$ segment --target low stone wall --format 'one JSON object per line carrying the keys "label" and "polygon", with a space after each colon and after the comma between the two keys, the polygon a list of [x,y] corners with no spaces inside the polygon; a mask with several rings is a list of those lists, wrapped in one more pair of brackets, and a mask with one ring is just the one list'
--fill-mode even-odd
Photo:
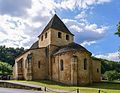
{"label": "low stone wall", "polygon": [[41,87],[39,87],[32,85],[34,86],[26,84],[15,83],[3,81],[0,81],[0,87],[9,88],[13,88],[22,89],[33,90],[37,90],[41,91],[42,90]]}

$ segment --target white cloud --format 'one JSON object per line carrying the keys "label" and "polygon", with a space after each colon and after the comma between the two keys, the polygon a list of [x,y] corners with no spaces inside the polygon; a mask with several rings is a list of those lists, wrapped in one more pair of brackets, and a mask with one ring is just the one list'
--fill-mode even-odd
{"label": "white cloud", "polygon": [[113,53],[109,53],[97,55],[94,56],[96,57],[106,59],[114,61],[120,61],[119,56],[119,52],[115,52]]}
{"label": "white cloud", "polygon": [[98,0],[97,4],[98,3],[99,4],[103,4],[104,2],[108,3],[106,2],[111,2],[111,0]]}
{"label": "white cloud", "polygon": [[[29,35],[26,35],[24,32],[25,28],[24,21],[22,19],[15,17],[14,18],[6,15],[2,16],[0,16],[0,21],[2,22],[0,26],[0,37],[1,37],[0,41],[0,45],[6,45],[12,47],[12,46],[17,47],[19,46],[20,47],[24,46],[23,45],[23,43],[25,43],[29,41],[30,39]],[[20,22],[17,22],[18,21]]]}
{"label": "white cloud", "polygon": [[[0,41],[0,45],[3,45],[17,47],[22,47],[20,46],[27,48],[37,39],[37,37],[46,25],[55,12],[56,9],[61,10],[61,9],[66,10],[71,10],[71,11],[77,8],[79,9],[83,8],[86,9],[91,5],[97,4],[98,1],[99,1],[99,5],[100,3],[104,3],[109,1],[111,0],[88,0],[64,0],[23,0],[0,0],[0,23],[1,21],[0,30],[0,37],[1,37]],[[94,42],[97,39],[99,39],[103,37],[103,33],[107,32],[106,31],[106,27],[98,27],[97,24],[91,24],[85,19],[87,16],[86,12],[84,11],[81,12],[81,13],[77,15],[75,20],[67,19],[63,21],[65,21],[69,29],[76,35],[76,39],[78,39],[78,43],[79,42],[83,43],[81,42],[85,41],[85,43],[84,45],[88,43],[88,46],[90,42]],[[81,18],[81,23],[77,21],[76,20]],[[88,35],[86,34],[91,33]]]}
{"label": "white cloud", "polygon": [[86,11],[82,11],[81,13],[76,16],[75,15],[75,19],[81,19],[82,17],[82,19],[87,17]]}
{"label": "white cloud", "polygon": [[30,8],[31,6],[31,0],[29,0],[29,3],[28,0],[0,0],[0,14],[5,15],[3,14],[8,14],[12,16],[22,16],[26,14],[26,9]]}
{"label": "white cloud", "polygon": [[[47,23],[47,22],[50,18],[52,15],[51,16],[51,11],[53,11],[52,8],[54,8],[53,6],[49,4],[49,6],[44,4],[46,3],[45,2],[37,0],[32,0],[31,7],[32,8],[28,8],[24,11],[26,11],[26,13],[20,11],[22,10],[20,10],[22,6],[17,6],[15,7],[19,7],[20,8],[16,8],[12,11],[14,12],[14,11],[19,14],[18,15],[14,15],[14,13],[11,13],[12,9],[11,11],[7,10],[3,10],[2,16],[1,14],[0,17],[0,22],[2,22],[0,26],[0,37],[1,37],[0,41],[0,45],[5,45],[9,47],[23,47],[27,48],[30,47],[31,44],[35,41],[36,41],[37,37],[43,29],[43,28]],[[4,5],[6,5],[13,6],[11,5],[15,6],[15,5],[16,4],[12,1],[8,3],[7,3],[3,1],[2,2],[2,3],[6,3]],[[49,3],[51,1],[47,1],[47,0],[45,1]],[[21,18],[19,15],[20,12]],[[4,11],[8,11],[7,13]],[[17,5],[18,4],[16,0]],[[23,15],[24,17],[21,16]],[[26,2],[25,0],[24,2]],[[3,5],[2,8],[3,7],[4,7]],[[5,6],[6,7],[8,6]],[[0,4],[1,5],[1,3]]]}
{"label": "white cloud", "polygon": [[107,26],[100,26],[100,28],[97,24],[93,24],[88,22],[79,22],[76,20],[67,19],[63,19],[64,23],[65,22],[67,26],[70,30],[75,36],[75,41],[81,43],[83,43],[84,46],[85,44],[88,45],[93,44],[94,41],[94,44],[96,40],[102,39],[105,35],[105,34],[107,31],[109,27]]}
{"label": "white cloud", "polygon": [[96,41],[88,41],[90,42],[84,41],[85,42],[81,43],[82,46],[86,46],[86,45],[90,46],[92,44],[96,43]]}
{"label": "white cloud", "polygon": [[59,2],[58,4],[57,2],[57,7],[60,8],[66,9],[67,11],[67,9],[72,10],[73,10],[77,7],[79,9],[83,8],[81,9],[87,9],[93,5],[107,3],[112,1],[110,0],[58,0]]}

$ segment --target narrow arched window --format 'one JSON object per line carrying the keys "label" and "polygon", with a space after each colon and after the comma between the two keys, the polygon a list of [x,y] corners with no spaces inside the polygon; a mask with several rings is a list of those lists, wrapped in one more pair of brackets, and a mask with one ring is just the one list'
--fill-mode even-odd
{"label": "narrow arched window", "polygon": [[47,33],[45,33],[45,38],[47,38]]}
{"label": "narrow arched window", "polygon": [[62,38],[62,33],[60,32],[58,32],[58,38]]}
{"label": "narrow arched window", "polygon": [[66,35],[66,40],[69,40],[69,35]]}
{"label": "narrow arched window", "polygon": [[97,73],[99,73],[99,69],[97,67]]}
{"label": "narrow arched window", "polygon": [[43,41],[43,34],[41,37],[41,41]]}
{"label": "narrow arched window", "polygon": [[62,58],[60,61],[60,68],[62,72],[64,69],[64,64]]}
{"label": "narrow arched window", "polygon": [[23,58],[22,58],[17,62],[20,69],[21,68],[23,67]]}
{"label": "narrow arched window", "polygon": [[39,60],[38,62],[38,68],[40,68],[40,66],[41,62]]}
{"label": "narrow arched window", "polygon": [[84,62],[84,70],[87,70],[87,59],[85,57]]}
{"label": "narrow arched window", "polygon": [[32,62],[32,54],[33,53],[27,55],[28,64],[30,62]]}

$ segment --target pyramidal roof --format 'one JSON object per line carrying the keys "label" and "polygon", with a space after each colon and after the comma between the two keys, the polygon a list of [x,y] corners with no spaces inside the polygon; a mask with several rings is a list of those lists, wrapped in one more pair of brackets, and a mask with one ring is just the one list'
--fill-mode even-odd
{"label": "pyramidal roof", "polygon": [[63,32],[73,35],[68,29],[58,16],[55,14],[49,22],[42,32],[38,37],[45,32],[50,28],[51,28],[62,31]]}

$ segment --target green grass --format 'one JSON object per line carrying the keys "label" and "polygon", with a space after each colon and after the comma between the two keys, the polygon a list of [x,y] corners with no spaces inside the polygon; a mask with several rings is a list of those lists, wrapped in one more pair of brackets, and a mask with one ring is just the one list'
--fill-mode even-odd
{"label": "green grass", "polygon": [[[17,80],[13,80],[9,82],[19,82],[31,84],[42,86],[54,89],[63,90],[69,91],[73,90],[78,89],[83,93],[98,93],[98,89],[105,91],[107,93],[120,93],[120,82],[118,83],[117,81],[109,82],[103,81],[100,83],[95,83],[90,86],[83,87],[79,86],[70,86],[55,82],[51,81],[43,80],[45,81],[23,81]],[[102,91],[101,93],[103,93]]]}

